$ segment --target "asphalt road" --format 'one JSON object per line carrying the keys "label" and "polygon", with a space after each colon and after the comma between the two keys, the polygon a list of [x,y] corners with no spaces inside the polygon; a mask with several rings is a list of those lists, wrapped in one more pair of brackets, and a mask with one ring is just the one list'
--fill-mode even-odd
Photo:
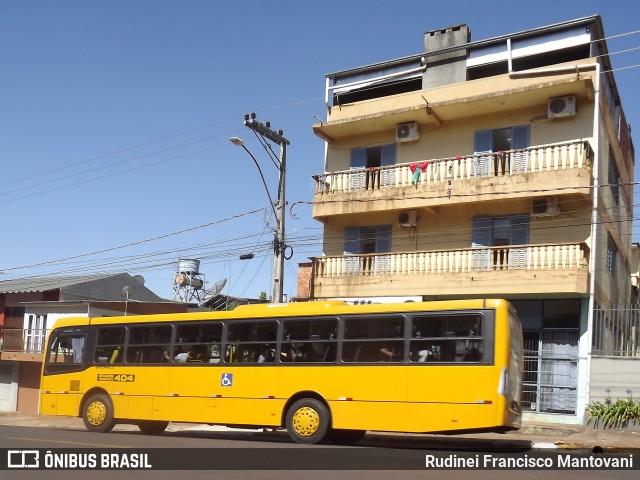
{"label": "asphalt road", "polygon": [[[27,427],[0,425],[0,443],[1,455],[8,455],[7,449],[24,451],[38,449],[41,463],[46,452],[51,452],[58,462],[68,462],[70,457],[87,460],[89,455],[96,455],[98,460],[103,453],[123,454],[131,464],[146,457],[147,463],[156,465],[153,470],[124,471],[120,470],[42,470],[12,469],[0,472],[1,479],[69,479],[82,478],[118,480],[152,478],[156,480],[181,478],[286,480],[290,479],[303,480],[326,479],[373,480],[401,476],[403,480],[433,478],[452,479],[497,480],[518,478],[518,480],[547,479],[579,480],[601,479],[604,475],[609,480],[637,477],[637,471],[613,470],[555,470],[548,468],[515,471],[506,469],[479,470],[471,467],[462,469],[434,471],[425,467],[426,455],[457,459],[490,456],[499,458],[502,454],[533,457],[537,454],[518,445],[488,442],[433,445],[400,437],[393,439],[368,438],[358,446],[338,448],[330,445],[308,447],[291,443],[286,436],[279,433],[227,432],[188,430],[169,432],[156,436],[148,436],[135,431],[116,431],[105,434],[97,434],[78,429]],[[0,457],[0,465],[6,465],[10,460]],[[174,469],[157,469],[160,464]],[[123,462],[122,458],[116,456],[114,461]],[[640,457],[635,462],[640,468]],[[203,470],[193,470],[203,465]]]}

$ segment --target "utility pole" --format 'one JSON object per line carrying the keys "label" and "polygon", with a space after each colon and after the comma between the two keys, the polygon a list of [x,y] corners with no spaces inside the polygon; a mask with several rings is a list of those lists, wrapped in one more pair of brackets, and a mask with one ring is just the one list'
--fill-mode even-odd
{"label": "utility pole", "polygon": [[275,131],[270,128],[270,123],[263,124],[256,120],[256,113],[245,114],[244,121],[244,125],[251,129],[262,137],[280,146],[280,152],[277,166],[279,170],[277,196],[276,205],[274,210],[276,214],[276,227],[274,233],[273,247],[274,251],[272,288],[272,303],[282,303],[284,287],[283,283],[285,252],[286,247],[285,240],[285,216],[286,196],[285,192],[286,172],[286,147],[290,144],[289,140],[284,137],[282,130]]}

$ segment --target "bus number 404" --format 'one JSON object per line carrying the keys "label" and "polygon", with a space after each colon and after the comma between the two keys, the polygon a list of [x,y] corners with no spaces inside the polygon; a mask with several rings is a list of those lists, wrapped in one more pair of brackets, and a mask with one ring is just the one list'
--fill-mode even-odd
{"label": "bus number 404", "polygon": [[117,374],[119,375],[115,375],[113,380],[119,382],[134,382],[135,380],[135,376],[131,374]]}

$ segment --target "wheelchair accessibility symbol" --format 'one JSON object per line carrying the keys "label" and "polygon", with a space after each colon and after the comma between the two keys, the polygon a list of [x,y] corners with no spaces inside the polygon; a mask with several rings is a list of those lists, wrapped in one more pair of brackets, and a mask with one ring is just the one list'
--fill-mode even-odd
{"label": "wheelchair accessibility symbol", "polygon": [[229,373],[222,373],[221,378],[221,386],[226,387],[232,386],[233,380],[233,374]]}

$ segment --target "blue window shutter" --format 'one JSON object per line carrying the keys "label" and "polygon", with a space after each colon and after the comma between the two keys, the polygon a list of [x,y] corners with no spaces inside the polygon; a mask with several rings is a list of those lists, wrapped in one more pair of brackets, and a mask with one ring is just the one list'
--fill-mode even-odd
{"label": "blue window shutter", "polygon": [[376,253],[384,253],[391,252],[391,247],[392,225],[381,225],[377,226],[376,237]]}
{"label": "blue window shutter", "polygon": [[381,166],[388,166],[396,164],[397,160],[397,144],[389,144],[381,146]]}
{"label": "blue window shutter", "polygon": [[[491,217],[474,217],[472,227],[472,247],[489,247],[491,244]],[[489,269],[491,256],[489,249],[479,249],[474,251],[474,269],[476,270],[485,271]]]}
{"label": "blue window shutter", "polygon": [[361,253],[362,249],[361,246],[361,227],[346,227],[344,231],[344,255],[345,257],[343,266],[345,275],[358,275],[359,267],[360,258],[352,256]]}
{"label": "blue window shutter", "polygon": [[[397,164],[397,144],[389,144],[381,146],[381,167],[388,167]],[[395,168],[383,168],[381,171],[380,185],[384,188],[389,188],[395,186]]]}
{"label": "blue window shutter", "polygon": [[[511,142],[513,150],[530,148],[530,125],[512,126],[512,140]],[[526,173],[528,170],[528,152],[513,152],[511,165],[512,169],[512,173]]]}
{"label": "blue window shutter", "polygon": [[366,164],[366,148],[357,148],[351,150],[350,167],[352,169],[361,168],[365,168]]}
{"label": "blue window shutter", "polygon": [[[530,223],[530,219],[529,215],[514,215],[511,219],[511,226],[510,243],[513,245],[526,245],[529,243]],[[511,268],[524,269],[526,265],[526,247],[521,248],[512,248],[510,263]]]}
{"label": "blue window shutter", "polygon": [[511,244],[516,245],[525,245],[529,243],[530,218],[529,215],[514,215],[511,220]]}
{"label": "blue window shutter", "polygon": [[365,188],[365,174],[364,169],[366,165],[366,148],[357,148],[351,150],[350,166],[351,170],[357,170],[350,173],[349,178],[350,191],[358,191]]}
{"label": "blue window shutter", "polygon": [[488,176],[491,169],[491,155],[478,155],[482,153],[491,153],[493,146],[493,139],[492,130],[484,130],[480,131],[476,131],[474,137],[474,150],[475,154],[474,161],[474,176]]}
{"label": "blue window shutter", "polygon": [[360,240],[361,234],[361,227],[346,227],[344,231],[344,255],[355,255],[361,253],[361,244]]}
{"label": "blue window shutter", "polygon": [[472,247],[486,246],[490,246],[491,242],[491,217],[478,216],[473,218],[472,235]]}
{"label": "blue window shutter", "polygon": [[390,272],[391,247],[392,225],[381,225],[376,227],[376,253],[389,253],[389,255],[376,255],[376,264],[375,268],[378,273],[384,273],[386,274]]}

